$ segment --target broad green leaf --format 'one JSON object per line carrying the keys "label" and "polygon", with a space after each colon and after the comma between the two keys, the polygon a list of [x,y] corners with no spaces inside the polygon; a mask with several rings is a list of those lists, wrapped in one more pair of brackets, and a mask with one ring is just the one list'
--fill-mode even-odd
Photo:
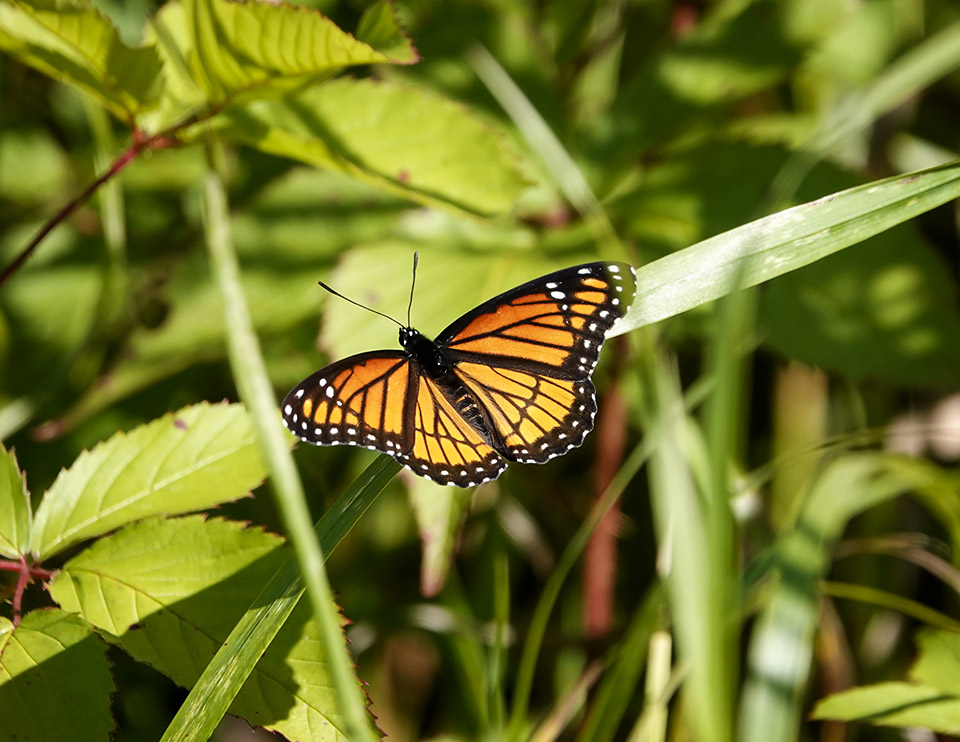
{"label": "broad green leaf", "polygon": [[909,674],[911,681],[932,687],[954,696],[960,700],[960,635],[940,630],[924,630],[919,633],[917,638],[919,653],[918,661],[912,666]]}
{"label": "broad green leaf", "polygon": [[15,629],[7,618],[0,617],[0,736],[4,742],[48,742],[52,740],[69,740],[79,742],[107,742],[115,726],[111,712],[110,696],[115,689],[106,654],[107,647],[81,619],[57,609],[42,609],[27,613]]}
{"label": "broad green leaf", "polygon": [[46,558],[82,540],[103,534],[129,522],[154,515],[196,511],[245,496],[262,481],[266,473],[248,414],[241,405],[203,403],[177,411],[126,433],[119,433],[80,456],[68,470],[63,471],[45,495],[37,511],[31,545],[32,550],[39,558]]}
{"label": "broad green leaf", "polygon": [[23,475],[19,470],[14,452],[8,451],[0,444],[0,555],[14,558],[26,555],[29,549],[31,513],[29,496]]}
{"label": "broad green leaf", "polygon": [[[210,735],[260,658],[290,614],[304,592],[299,565],[289,559],[273,576],[234,627],[211,661],[206,666],[197,682],[163,735],[163,742],[186,739],[204,739]],[[370,465],[324,514],[314,528],[323,554],[329,556],[375,500],[383,488],[397,472],[399,464],[391,457],[381,456]]]}
{"label": "broad green leaf", "polygon": [[25,206],[41,205],[60,194],[68,182],[70,175],[69,164],[66,153],[50,134],[34,129],[21,130],[12,127],[0,133],[0,197]]}
{"label": "broad green leaf", "polygon": [[204,88],[215,104],[233,100],[242,95],[252,98],[260,98],[321,80],[349,66],[414,60],[395,60],[341,30],[330,20],[312,9],[290,5],[255,2],[240,3],[227,0],[183,0],[184,8],[192,27],[191,52],[188,57],[194,77]]}
{"label": "broad green leaf", "polygon": [[[5,364],[4,373],[5,390],[34,395],[46,387],[57,388],[64,383],[63,374],[92,329],[102,286],[102,269],[92,264],[41,265],[49,253],[40,251],[26,268],[19,272],[15,281],[9,281],[0,293],[0,306],[9,325],[11,346],[17,349],[17,362]],[[61,227],[44,247],[52,251],[68,250],[74,246],[74,237],[69,230]],[[29,237],[17,242],[11,235],[5,246],[22,246]]]}
{"label": "broad green leaf", "polygon": [[422,594],[429,597],[437,594],[442,588],[448,576],[460,528],[469,507],[471,491],[443,486],[412,475],[408,480],[410,502],[414,510],[422,545],[420,580]]}
{"label": "broad green leaf", "polygon": [[956,288],[942,259],[919,240],[916,234],[904,225],[773,281],[761,297],[760,323],[771,347],[795,360],[841,373],[855,380],[871,379],[912,386],[951,383],[960,372],[960,316],[956,308]]}
{"label": "broad green leaf", "polygon": [[397,63],[411,64],[418,61],[419,57],[402,28],[397,17],[397,11],[392,0],[378,0],[365,9],[360,19],[356,32],[356,38],[382,53]]}
{"label": "broad green leaf", "polygon": [[218,118],[225,138],[323,168],[343,172],[383,190],[424,204],[461,212],[489,215],[508,212],[526,184],[517,167],[517,156],[506,149],[505,138],[461,105],[429,90],[402,83],[342,78],[314,86],[276,100],[254,102],[242,107],[231,107]]}
{"label": "broad green leaf", "polygon": [[[279,537],[237,522],[193,516],[179,519],[153,519],[130,526],[100,541],[67,563],[50,587],[52,597],[112,637],[135,658],[156,667],[182,686],[191,687],[243,613],[289,555]],[[340,740],[341,721],[323,650],[313,620],[309,618],[309,601],[301,601],[271,644],[229,709],[256,725],[266,726],[293,740]]]}
{"label": "broad green leaf", "polygon": [[[225,331],[220,297],[209,279],[208,266],[197,260],[177,273],[168,284],[170,311],[163,323],[155,328],[140,327],[131,334],[125,353],[99,384],[89,390],[57,420],[67,430],[97,412],[158,381],[199,363],[225,357]],[[276,265],[251,268],[243,272],[241,280],[248,297],[257,330],[268,337],[288,332],[297,322],[316,315],[320,305],[322,292],[316,285],[317,268],[280,269]]]}
{"label": "broad green leaf", "polygon": [[616,334],[677,314],[723,295],[732,289],[752,286],[814,262],[910,219],[960,195],[960,164],[954,163],[921,172],[886,179],[847,190],[773,214],[706,240],[656,261],[638,270],[636,300],[624,319],[613,329]]}
{"label": "broad green leaf", "polygon": [[947,734],[960,732],[960,636],[952,632],[926,629],[918,634],[919,658],[910,671],[910,682],[887,682],[855,688],[831,695],[818,703],[812,714],[813,718],[859,721],[891,726],[916,726]]}
{"label": "broad green leaf", "polygon": [[0,47],[24,63],[54,78],[62,80],[92,95],[117,116],[131,123],[138,112],[153,102],[158,94],[161,69],[160,58],[151,46],[132,48],[123,44],[114,25],[91,4],[82,0],[5,0],[0,6]]}
{"label": "broad green leaf", "polygon": [[866,722],[881,725],[901,727],[918,727],[948,734],[960,733],[960,699],[933,687],[902,682],[885,682],[852,689],[831,695],[817,704],[811,715],[814,719],[825,719]]}

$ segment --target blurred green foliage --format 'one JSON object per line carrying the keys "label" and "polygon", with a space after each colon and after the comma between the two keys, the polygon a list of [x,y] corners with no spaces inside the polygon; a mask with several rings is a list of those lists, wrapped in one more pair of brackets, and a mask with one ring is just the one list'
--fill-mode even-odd
{"label": "blurred green foliage", "polygon": [[[960,95],[960,8],[948,0],[789,0],[399,1],[394,5],[338,0],[309,3],[330,19],[285,6],[184,0],[170,3],[61,0],[0,0],[0,244],[0,263],[7,266],[52,216],[141,136],[168,132],[177,145],[146,148],[118,176],[120,204],[101,191],[77,209],[0,288],[0,436],[38,499],[67,464],[100,441],[191,403],[238,399],[229,366],[221,296],[203,246],[202,187],[210,138],[228,145],[225,170],[240,278],[277,396],[329,360],[397,343],[394,325],[321,293],[317,280],[398,319],[405,315],[411,255],[421,251],[413,324],[429,335],[496,292],[556,268],[600,257],[644,264],[766,215],[861,184],[957,159]],[[737,325],[711,302],[608,345],[597,374],[602,423],[583,448],[544,467],[512,466],[502,479],[469,495],[398,477],[354,526],[328,564],[374,713],[391,739],[664,739],[666,727],[676,739],[901,739],[899,730],[865,726],[827,727],[824,718],[917,725],[958,733],[952,706],[923,715],[932,695],[957,690],[908,668],[916,653],[911,630],[924,623],[950,628],[960,591],[957,394],[960,363],[956,207],[950,204],[751,290]],[[163,675],[112,648],[118,740],[158,738],[183,698]],[[620,471],[615,550],[602,565],[611,583],[606,631],[588,635],[584,585],[574,569],[581,526],[608,483],[604,470]],[[529,120],[506,114],[476,68],[476,47],[488,49],[569,154],[600,207],[580,214],[558,176],[565,166],[542,140],[527,138]],[[317,517],[371,462],[371,452],[300,447],[295,458]],[[696,673],[718,659],[695,641],[710,619],[733,625],[732,665],[704,686]],[[698,403],[725,390],[736,394],[723,454],[705,428]],[[266,490],[221,508],[226,517],[281,529]],[[920,633],[921,667],[951,670],[952,634]],[[731,544],[712,554],[718,537],[711,502],[734,506]],[[722,562],[737,604],[727,603],[698,559]],[[624,406],[622,421],[603,428],[604,400],[616,386]],[[678,653],[645,652],[650,633],[669,631]],[[86,625],[69,618],[61,629],[87,653]],[[812,700],[857,683],[871,686],[826,700],[808,722]],[[832,599],[820,590],[825,577],[858,587]],[[545,609],[543,644],[520,654]],[[633,474],[663,439],[650,480]],[[832,545],[847,533],[850,558],[833,563]],[[244,34],[263,30],[279,47],[249,45]],[[670,564],[669,554],[694,542],[689,563]],[[0,595],[12,595],[15,579],[0,571]],[[113,114],[100,133],[91,105]],[[39,590],[28,594],[27,609],[50,603]],[[920,704],[914,713],[897,716],[896,700]],[[719,471],[726,487],[712,491],[707,471]],[[12,629],[3,606],[0,652]],[[97,689],[110,692],[96,652]],[[633,454],[616,454],[617,434]]]}

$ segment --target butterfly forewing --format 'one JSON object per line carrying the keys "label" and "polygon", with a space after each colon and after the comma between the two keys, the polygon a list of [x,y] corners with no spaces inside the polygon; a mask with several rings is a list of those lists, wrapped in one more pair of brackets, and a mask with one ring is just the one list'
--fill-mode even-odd
{"label": "butterfly forewing", "polygon": [[587,379],[596,364],[606,333],[632,302],[635,289],[635,273],[629,264],[597,262],[565,269],[527,283],[486,302],[451,324],[436,340],[445,348],[450,361],[474,361],[492,366],[522,368],[555,377]]}
{"label": "butterfly forewing", "polygon": [[336,445],[341,444],[362,446],[392,454],[409,449],[412,438],[412,410],[408,400],[415,394],[419,378],[411,361],[402,351],[379,351],[350,357],[320,370],[302,382],[288,394],[282,405],[283,417],[286,426],[303,440],[320,445]]}

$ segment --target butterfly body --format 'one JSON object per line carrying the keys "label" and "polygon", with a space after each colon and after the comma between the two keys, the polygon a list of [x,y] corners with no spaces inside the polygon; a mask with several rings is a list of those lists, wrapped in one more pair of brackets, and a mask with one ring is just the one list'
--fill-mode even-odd
{"label": "butterfly body", "polygon": [[621,263],[593,263],[562,270],[531,281],[485,302],[453,323],[432,340],[409,326],[399,329],[400,350],[371,351],[336,362],[307,378],[289,393],[283,403],[284,424],[304,441],[321,445],[360,445],[392,455],[417,474],[445,484],[468,487],[499,477],[508,462],[543,463],[581,444],[592,427],[597,405],[591,376],[607,331],[632,302],[636,282],[632,267]]}

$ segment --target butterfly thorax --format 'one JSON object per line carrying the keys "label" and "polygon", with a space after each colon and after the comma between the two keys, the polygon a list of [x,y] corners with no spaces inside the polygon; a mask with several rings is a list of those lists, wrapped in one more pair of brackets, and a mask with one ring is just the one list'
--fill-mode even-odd
{"label": "butterfly thorax", "polygon": [[492,427],[480,407],[475,397],[465,386],[453,370],[444,355],[441,347],[415,329],[402,326],[399,332],[399,341],[410,357],[418,363],[425,374],[431,378],[463,417],[489,441],[493,440],[491,433]]}
{"label": "butterfly thorax", "polygon": [[416,360],[427,374],[432,378],[437,379],[448,374],[449,369],[438,346],[432,341],[413,328],[401,327],[399,333],[399,342],[409,355]]}

